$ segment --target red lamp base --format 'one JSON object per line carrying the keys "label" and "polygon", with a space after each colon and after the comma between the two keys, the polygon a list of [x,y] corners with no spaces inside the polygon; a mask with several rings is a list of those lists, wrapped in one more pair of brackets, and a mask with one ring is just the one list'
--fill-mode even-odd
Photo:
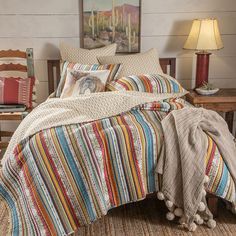
{"label": "red lamp base", "polygon": [[208,82],[209,66],[209,60],[211,53],[205,52],[198,52],[196,53],[197,57],[197,61],[196,76],[196,83],[195,87],[197,88],[202,86],[205,83],[203,82]]}

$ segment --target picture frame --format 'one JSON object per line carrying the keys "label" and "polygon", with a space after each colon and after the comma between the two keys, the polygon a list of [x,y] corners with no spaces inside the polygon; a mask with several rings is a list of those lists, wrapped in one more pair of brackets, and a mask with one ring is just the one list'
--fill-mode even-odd
{"label": "picture frame", "polygon": [[117,43],[117,53],[136,53],[140,52],[141,34],[141,0],[80,0],[80,35],[81,47],[88,49],[92,49],[102,47],[113,43]]}

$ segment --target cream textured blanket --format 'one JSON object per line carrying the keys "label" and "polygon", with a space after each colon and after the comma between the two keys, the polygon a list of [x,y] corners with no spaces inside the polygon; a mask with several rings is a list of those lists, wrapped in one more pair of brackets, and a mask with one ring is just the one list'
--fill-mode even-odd
{"label": "cream textured blanket", "polygon": [[11,153],[16,145],[22,140],[44,129],[58,126],[92,121],[116,115],[125,112],[138,105],[154,101],[159,101],[165,99],[183,96],[188,92],[171,94],[155,94],[136,92],[129,91],[125,92],[109,92],[95,93],[84,95],[80,95],[75,98],[62,99],[56,98],[52,98],[41,104],[30,113],[21,123],[12,137],[2,161],[2,165]]}
{"label": "cream textured blanket", "polygon": [[159,161],[157,171],[163,175],[162,191],[165,196],[177,206],[183,209],[187,223],[191,223],[204,196],[202,194],[204,186],[205,168],[205,164],[204,162],[208,144],[206,132],[216,143],[227,166],[236,184],[236,146],[234,138],[229,131],[226,122],[216,112],[200,108],[183,108],[185,109],[175,110],[163,119],[162,124],[164,134],[165,146],[165,152],[164,159]]}

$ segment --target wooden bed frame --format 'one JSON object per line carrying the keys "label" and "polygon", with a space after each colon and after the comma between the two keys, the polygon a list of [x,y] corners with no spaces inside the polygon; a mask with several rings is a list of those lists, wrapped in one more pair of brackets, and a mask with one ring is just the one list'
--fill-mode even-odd
{"label": "wooden bed frame", "polygon": [[[47,61],[48,71],[48,86],[49,94],[53,93],[55,90],[60,80],[60,60],[49,60]],[[160,64],[164,73],[168,74],[173,77],[175,78],[176,74],[176,58],[160,58]],[[208,194],[207,197],[208,206],[210,210],[214,216],[215,218],[218,214],[218,199],[215,195]],[[146,197],[156,197],[156,194],[150,194]]]}
{"label": "wooden bed frame", "polygon": [[[49,60],[47,61],[48,71],[48,86],[49,94],[53,93],[55,90],[60,80],[60,60]],[[176,58],[161,58],[160,61],[161,66],[164,73],[166,73],[175,78],[176,72]]]}

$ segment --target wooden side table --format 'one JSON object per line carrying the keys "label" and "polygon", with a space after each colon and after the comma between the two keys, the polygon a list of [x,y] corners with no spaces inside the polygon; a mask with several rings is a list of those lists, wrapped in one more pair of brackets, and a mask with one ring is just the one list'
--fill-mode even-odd
{"label": "wooden side table", "polygon": [[236,89],[220,89],[216,94],[207,96],[200,95],[195,92],[195,91],[191,90],[189,94],[186,95],[186,100],[196,107],[202,107],[204,108],[213,110],[217,112],[223,112],[227,113],[225,119],[228,125],[231,132],[233,132],[234,112],[235,110],[236,112]]}

